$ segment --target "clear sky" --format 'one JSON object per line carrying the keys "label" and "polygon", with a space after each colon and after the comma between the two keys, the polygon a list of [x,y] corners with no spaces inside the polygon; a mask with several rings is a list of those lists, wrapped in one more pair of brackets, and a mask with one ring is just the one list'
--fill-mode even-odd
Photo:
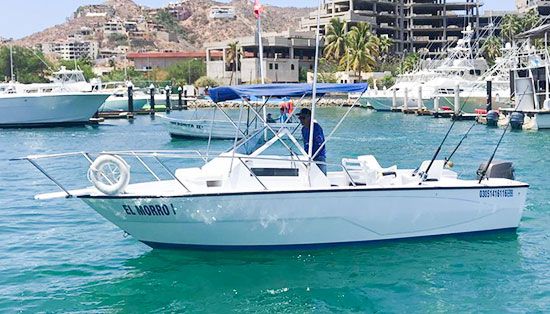
{"label": "clear sky", "polygon": [[[6,38],[20,38],[41,30],[47,27],[62,23],[81,5],[102,3],[104,0],[2,0],[10,2],[9,6],[5,6],[0,12],[0,36]],[[317,5],[317,0],[264,0],[261,2],[281,6],[292,6],[313,7]],[[514,9],[515,5],[515,1],[511,0],[484,0],[484,9],[509,10]],[[167,4],[171,0],[138,0],[135,2],[152,7],[159,7]]]}

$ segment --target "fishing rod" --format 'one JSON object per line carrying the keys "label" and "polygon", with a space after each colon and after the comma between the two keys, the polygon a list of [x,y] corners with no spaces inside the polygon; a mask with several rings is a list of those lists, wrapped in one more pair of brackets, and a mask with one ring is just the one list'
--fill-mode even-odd
{"label": "fishing rod", "polygon": [[479,184],[481,183],[487,172],[492,162],[493,161],[497,151],[505,135],[511,124],[511,118],[512,114],[513,113],[517,112],[522,101],[524,96],[525,96],[528,89],[528,85],[526,87],[515,107],[513,112],[511,113],[510,112],[510,117],[506,126],[503,131],[491,156],[484,169],[481,173],[478,173],[480,177],[478,183]]}
{"label": "fishing rod", "polygon": [[[458,119],[453,119],[453,121],[447,132],[444,137],[432,158],[428,166],[422,175],[423,179],[427,179],[428,173],[440,152],[443,146],[455,124]],[[458,112],[461,112],[464,107],[471,96],[470,94],[464,101],[460,107]],[[415,174],[419,168],[416,169],[414,173]]]}
{"label": "fishing rod", "polygon": [[448,157],[445,158],[445,161],[444,166],[446,166],[451,160],[451,159],[456,152],[459,148],[463,142],[467,137],[471,131],[478,123],[479,122],[475,121],[468,130],[463,136],[457,145]]}

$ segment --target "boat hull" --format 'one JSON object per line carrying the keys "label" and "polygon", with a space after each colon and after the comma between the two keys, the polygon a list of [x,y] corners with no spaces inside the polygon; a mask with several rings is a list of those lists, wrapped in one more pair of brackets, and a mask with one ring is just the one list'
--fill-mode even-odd
{"label": "boat hull", "polygon": [[90,118],[95,114],[100,106],[109,96],[108,94],[92,93],[71,93],[66,94],[56,93],[57,94],[15,95],[6,95],[0,98],[0,111],[6,113],[0,116],[0,127],[7,127],[44,126],[54,125],[75,125],[88,123]]}
{"label": "boat hull", "polygon": [[493,187],[429,188],[347,189],[282,192],[248,192],[241,193],[192,195],[176,197],[103,197],[83,196],[83,200],[101,215],[140,241],[153,247],[232,248],[325,245],[387,240],[516,228],[519,224],[524,206],[527,190],[526,186]]}
{"label": "boat hull", "polygon": [[[102,105],[99,110],[101,112],[123,112],[128,111],[128,97],[114,97],[110,96]],[[141,110],[147,103],[147,98],[139,98],[133,100],[134,110]]]}

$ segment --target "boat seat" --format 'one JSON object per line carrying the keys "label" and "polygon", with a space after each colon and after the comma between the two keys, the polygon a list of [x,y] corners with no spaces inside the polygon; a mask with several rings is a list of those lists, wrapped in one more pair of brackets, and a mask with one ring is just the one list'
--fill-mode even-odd
{"label": "boat seat", "polygon": [[397,166],[393,166],[388,168],[384,168],[381,166],[373,155],[362,155],[355,159],[342,158],[342,165],[349,173],[352,178],[354,183],[361,185],[361,184],[372,185],[382,185],[393,184],[396,182],[397,174]]}
{"label": "boat seat", "polygon": [[182,168],[175,171],[175,177],[185,185],[189,189],[192,191],[202,190],[208,188],[217,187],[221,187],[223,182],[223,177],[219,175],[210,175],[205,171],[200,168]]}
{"label": "boat seat", "polygon": [[[435,160],[430,168],[427,179],[429,181],[436,181],[441,179],[443,175],[444,170],[445,160]],[[431,161],[432,160],[426,160],[425,162],[424,160],[418,170],[418,173],[424,173],[428,167]]]}

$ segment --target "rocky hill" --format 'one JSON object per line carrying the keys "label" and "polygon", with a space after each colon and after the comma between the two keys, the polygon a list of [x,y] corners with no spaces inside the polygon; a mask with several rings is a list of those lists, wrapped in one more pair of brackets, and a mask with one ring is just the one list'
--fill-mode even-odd
{"label": "rocky hill", "polygon": [[[256,21],[252,11],[252,2],[245,0],[234,0],[229,3],[223,3],[210,0],[183,0],[179,5],[165,8],[153,9],[139,6],[131,0],[107,0],[103,5],[85,6],[78,9],[73,16],[68,18],[65,23],[51,27],[17,41],[17,45],[34,46],[44,43],[64,41],[86,28],[93,30],[85,39],[90,40],[96,40],[101,48],[125,45],[119,41],[108,40],[103,31],[103,25],[110,21],[136,21],[139,26],[139,40],[133,40],[131,35],[126,44],[130,50],[185,50],[200,49],[206,42],[222,40],[234,37],[253,35],[255,29]],[[282,31],[299,28],[299,18],[307,15],[312,10],[305,8],[285,8],[265,5],[265,12],[262,22],[262,28],[264,32]],[[212,6],[229,6],[235,7],[236,19],[209,19],[209,14]],[[178,10],[178,16],[174,16],[174,10]],[[170,36],[161,36],[167,32]]]}

